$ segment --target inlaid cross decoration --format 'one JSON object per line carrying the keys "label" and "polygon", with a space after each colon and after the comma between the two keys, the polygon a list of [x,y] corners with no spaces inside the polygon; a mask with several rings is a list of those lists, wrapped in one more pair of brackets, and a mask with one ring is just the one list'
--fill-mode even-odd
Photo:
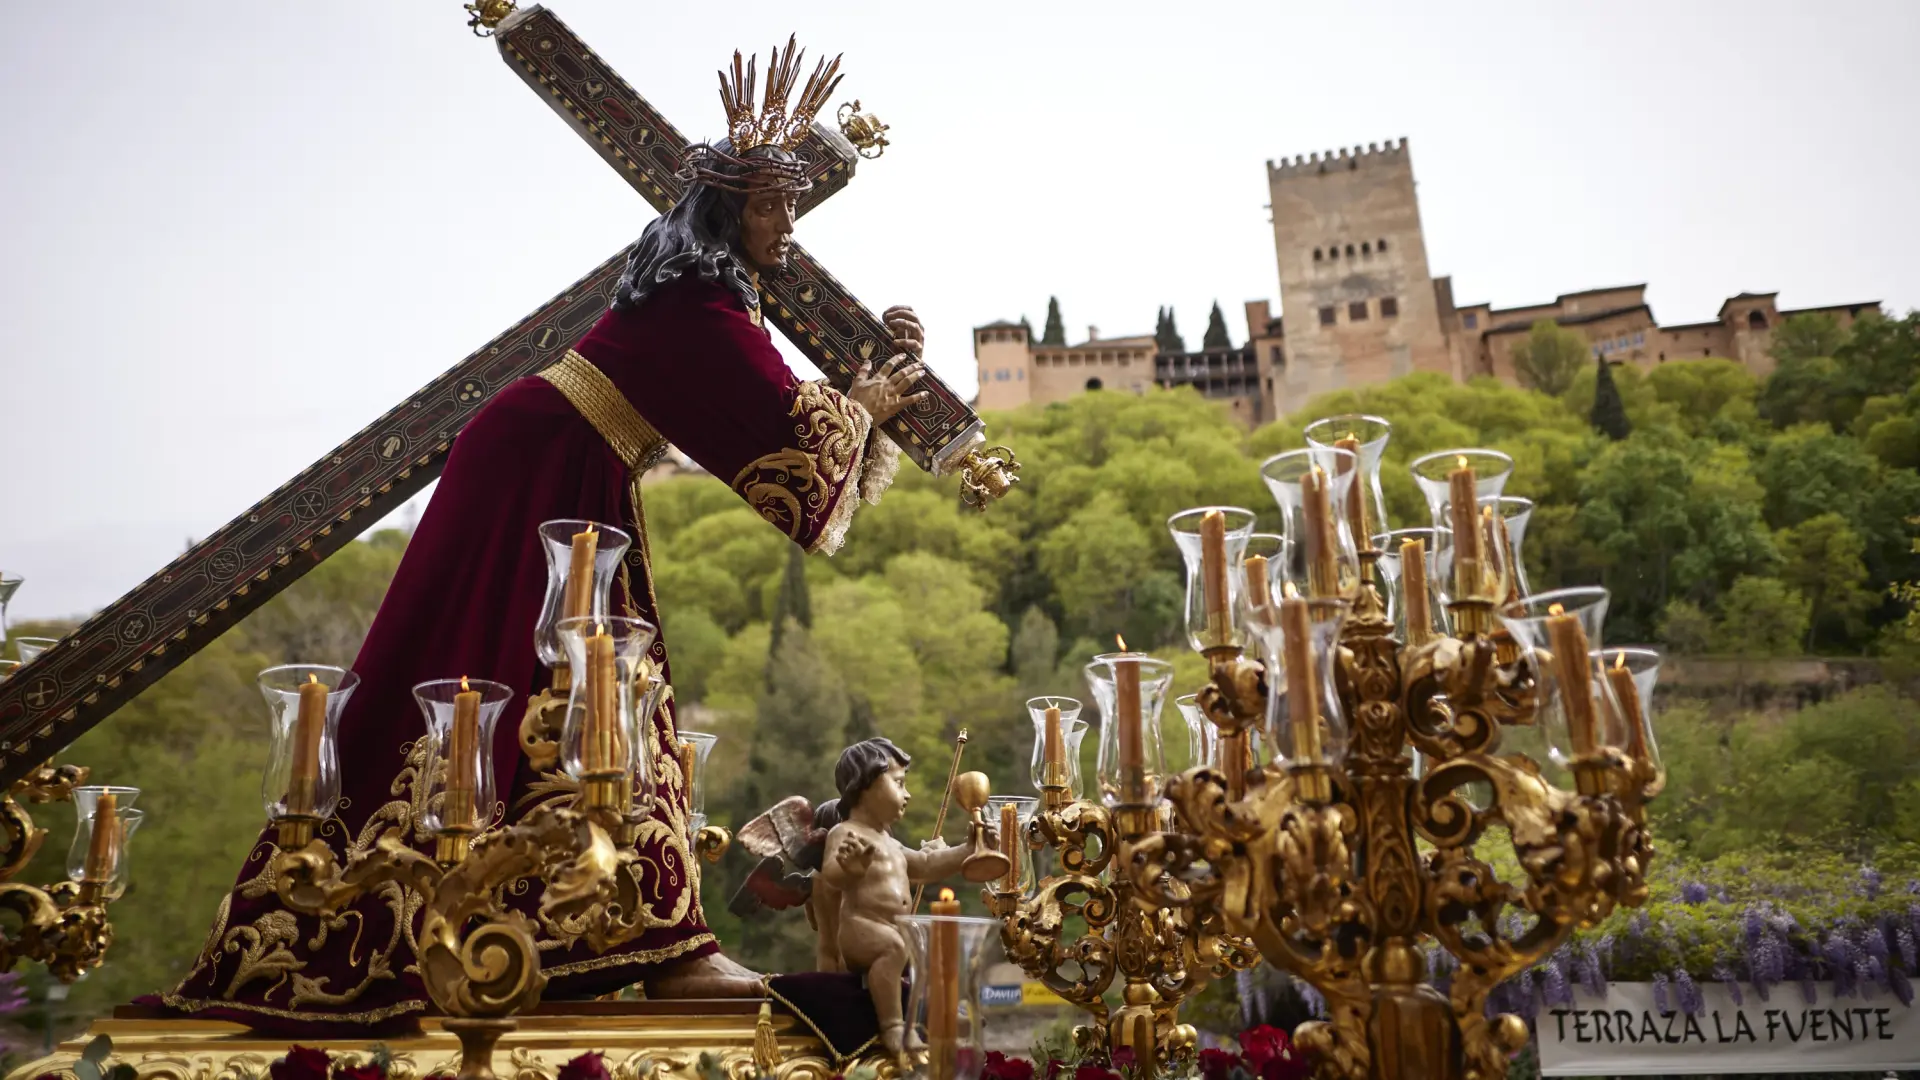
{"label": "inlaid cross decoration", "polygon": [[[605,311],[624,263],[624,247],[551,300],[449,369],[92,618],[0,685],[0,784],[21,778],[438,477],[454,437],[498,390],[555,362]],[[551,12],[489,0],[484,24],[508,64],[659,212],[672,207],[684,187],[676,177],[687,140]],[[846,386],[856,369],[887,353],[891,336],[878,319],[797,243],[783,272],[761,277],[763,315],[836,385]],[[1008,469],[978,446],[983,426],[971,407],[929,370],[919,386],[928,396],[881,427],[919,467],[939,475],[958,473],[971,500],[979,504],[1005,490]],[[847,185],[862,151],[839,132],[817,123],[799,149],[814,185],[796,208],[803,214]]]}

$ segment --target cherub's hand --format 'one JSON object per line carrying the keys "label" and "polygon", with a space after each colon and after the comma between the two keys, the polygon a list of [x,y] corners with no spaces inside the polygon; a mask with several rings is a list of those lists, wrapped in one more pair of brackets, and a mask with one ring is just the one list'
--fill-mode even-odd
{"label": "cherub's hand", "polygon": [[873,844],[865,838],[857,835],[848,835],[839,843],[836,859],[842,871],[852,876],[863,875],[871,865],[875,852]]}
{"label": "cherub's hand", "polygon": [[949,845],[941,837],[934,837],[921,843],[919,850],[924,853],[936,853],[947,849]]}

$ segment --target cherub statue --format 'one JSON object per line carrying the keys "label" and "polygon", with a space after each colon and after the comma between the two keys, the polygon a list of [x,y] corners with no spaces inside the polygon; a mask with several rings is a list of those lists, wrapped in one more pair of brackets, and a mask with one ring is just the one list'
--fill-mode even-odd
{"label": "cherub statue", "polygon": [[839,797],[808,811],[804,800],[790,797],[742,829],[740,839],[763,860],[730,904],[735,913],[805,904],[819,936],[816,957],[818,969],[863,974],[875,1007],[882,1044],[894,1055],[921,1048],[902,1017],[901,981],[909,963],[910,949],[894,918],[910,912],[913,886],[964,872],[971,879],[988,880],[1004,872],[1005,862],[994,848],[992,829],[976,823],[965,846],[949,847],[937,837],[911,850],[890,833],[911,799],[905,782],[910,757],[886,738],[872,738],[844,749],[834,771]]}

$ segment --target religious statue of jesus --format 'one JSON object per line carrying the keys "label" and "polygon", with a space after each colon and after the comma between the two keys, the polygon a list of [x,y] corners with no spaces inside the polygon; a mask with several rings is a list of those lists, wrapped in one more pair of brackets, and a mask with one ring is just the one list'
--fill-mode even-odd
{"label": "religious statue of jesus", "polygon": [[[619,523],[635,537],[610,608],[659,624],[638,481],[670,443],[733,488],[761,516],[809,552],[834,553],[860,500],[876,503],[896,469],[898,451],[877,426],[919,398],[923,330],[911,308],[893,307],[884,314],[897,354],[857,376],[845,391],[791,375],[761,321],[756,275],[783,267],[794,226],[796,197],[811,185],[793,151],[837,83],[837,62],[818,65],[790,111],[787,104],[802,59],[791,42],[770,63],[764,108],[756,112],[753,64],[721,74],[729,138],[688,151],[685,194],[633,246],[612,307],[558,364],[504,388],[457,437],[447,464],[353,667],[362,681],[341,718],[338,743],[345,797],[320,833],[342,860],[391,831],[413,838],[425,799],[423,723],[409,693],[421,681],[465,674],[496,680],[530,696],[550,681],[535,659],[533,636],[547,577],[537,526],[555,518]],[[174,1009],[307,1037],[351,1037],[410,1018],[428,1005],[412,946],[419,901],[394,884],[331,919],[298,915],[279,904],[271,877],[273,832],[254,844],[194,966],[162,1000]],[[687,796],[676,763],[677,734],[671,697],[652,716],[653,815],[671,826],[638,860],[653,929],[605,955],[543,937],[539,942],[551,997],[590,997],[639,983],[649,997],[758,996],[762,978],[724,957],[706,926],[690,864]],[[563,786],[532,771],[521,754],[516,725],[502,724],[496,735],[496,822],[512,822]],[[513,905],[532,912],[542,887],[530,881]],[[666,670],[665,640],[650,655]]]}

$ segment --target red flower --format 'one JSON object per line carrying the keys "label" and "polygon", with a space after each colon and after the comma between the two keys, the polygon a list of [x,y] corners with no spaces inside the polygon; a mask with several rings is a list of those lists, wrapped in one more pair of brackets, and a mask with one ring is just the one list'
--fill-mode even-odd
{"label": "red flower", "polygon": [[1202,1049],[1199,1053],[1199,1070],[1204,1080],[1229,1080],[1234,1068],[1242,1064],[1239,1056],[1228,1051],[1216,1049]]}
{"label": "red flower", "polygon": [[1075,1070],[1072,1080],[1124,1080],[1119,1074],[1098,1064],[1089,1062],[1079,1065]]}
{"label": "red flower", "polygon": [[557,1074],[556,1080],[611,1080],[611,1075],[605,1064],[603,1055],[596,1052],[590,1052],[578,1056],[562,1065]]}
{"label": "red flower", "polygon": [[369,1063],[356,1066],[348,1066],[344,1065],[336,1067],[333,1074],[335,1080],[386,1080],[385,1072],[377,1065]]}
{"label": "red flower", "polygon": [[998,1051],[992,1051],[987,1054],[985,1064],[981,1074],[984,1080],[1034,1080],[1034,1067],[1032,1063],[1022,1058],[1010,1058]]}
{"label": "red flower", "polygon": [[1058,1080],[1065,1069],[1065,1062],[1057,1058],[1052,1058],[1047,1062],[1046,1080]]}
{"label": "red flower", "polygon": [[1290,1048],[1277,1056],[1268,1060],[1261,1070],[1260,1074],[1261,1080],[1309,1080],[1313,1072],[1303,1055]]}
{"label": "red flower", "polygon": [[1247,1030],[1240,1035],[1239,1040],[1244,1058],[1251,1071],[1262,1072],[1269,1061],[1275,1059],[1290,1048],[1290,1043],[1285,1033],[1269,1025],[1263,1024]]}
{"label": "red flower", "polygon": [[330,1071],[330,1055],[322,1049],[293,1045],[285,1056],[274,1061],[270,1066],[271,1080],[328,1080]]}

